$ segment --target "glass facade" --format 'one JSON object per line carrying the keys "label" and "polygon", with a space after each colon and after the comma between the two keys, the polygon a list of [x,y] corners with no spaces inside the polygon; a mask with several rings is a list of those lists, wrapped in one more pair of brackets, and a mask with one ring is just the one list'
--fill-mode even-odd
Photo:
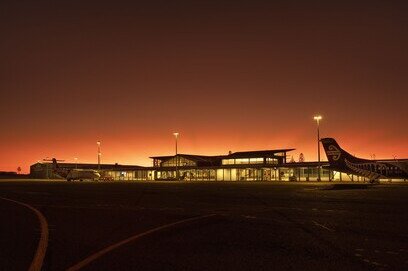
{"label": "glass facade", "polygon": [[[220,177],[219,172],[219,170],[213,169],[191,169],[185,170],[185,169],[178,170],[179,172],[179,176],[180,180],[189,181],[197,181],[195,180],[204,181],[216,181]],[[170,171],[166,170],[157,170],[156,173],[156,180],[175,180],[177,175],[175,170]]]}
{"label": "glass facade", "polygon": [[[286,167],[259,167],[229,168],[201,168],[179,169],[179,176],[180,180],[189,181],[316,181],[318,176],[318,169],[315,167]],[[103,172],[102,176],[111,178],[114,181],[120,181],[170,180],[176,180],[176,171],[163,169],[138,170],[126,171],[107,170]],[[322,180],[348,181],[361,180],[357,176],[353,176],[338,172],[321,169],[321,176]]]}
{"label": "glass facade", "polygon": [[[184,169],[179,170],[180,180],[189,181],[301,181],[316,180],[318,175],[316,168],[289,168],[285,167],[273,168],[266,167],[262,168],[254,168],[248,167],[246,168],[228,168],[206,169]],[[176,170],[156,170],[155,180],[176,180]],[[322,170],[322,179],[329,179],[329,175],[333,176],[328,170]]]}
{"label": "glass facade", "polygon": [[223,165],[231,165],[235,164],[235,159],[223,159],[222,162]]}
{"label": "glass facade", "polygon": [[180,166],[178,167],[187,166],[196,166],[196,164],[195,162],[180,156],[177,156],[161,163],[161,167],[171,167]]}
{"label": "glass facade", "polygon": [[266,158],[265,161],[267,164],[278,164],[278,159],[276,158]]}
{"label": "glass facade", "polygon": [[261,158],[246,158],[228,159],[222,159],[222,165],[231,165],[238,164],[236,165],[249,164],[261,164],[265,163],[276,164],[278,163],[278,160],[275,158],[264,158],[266,159],[259,157]]}
{"label": "glass facade", "polygon": [[151,170],[141,170],[127,171],[105,170],[107,171],[103,171],[101,175],[105,178],[110,178],[110,179],[115,181],[126,180],[153,180],[153,171]]}

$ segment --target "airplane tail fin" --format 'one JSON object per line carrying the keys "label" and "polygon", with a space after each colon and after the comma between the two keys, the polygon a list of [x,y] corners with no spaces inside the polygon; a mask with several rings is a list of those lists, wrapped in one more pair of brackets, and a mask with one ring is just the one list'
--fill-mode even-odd
{"label": "airplane tail fin", "polygon": [[338,169],[344,169],[346,168],[346,164],[345,160],[349,161],[350,162],[357,162],[361,160],[363,160],[353,156],[341,148],[338,144],[335,139],[331,138],[323,138],[319,141],[321,141],[325,151],[327,157],[330,164],[330,167]]}
{"label": "airplane tail fin", "polygon": [[53,158],[50,160],[47,161],[52,161],[53,167],[52,165],[52,169],[54,173],[54,174],[58,175],[64,178],[66,178],[69,172],[69,170],[62,168],[61,169],[57,162],[65,161],[63,160],[58,160],[55,158]]}
{"label": "airplane tail fin", "polygon": [[47,161],[52,161],[52,167],[53,171],[58,171],[60,168],[57,162],[65,161],[63,160],[58,160],[55,158],[53,158],[50,160]]}
{"label": "airplane tail fin", "polygon": [[57,163],[57,162],[56,158],[52,158],[53,166],[53,170],[56,171],[57,171],[57,170],[59,167]]}

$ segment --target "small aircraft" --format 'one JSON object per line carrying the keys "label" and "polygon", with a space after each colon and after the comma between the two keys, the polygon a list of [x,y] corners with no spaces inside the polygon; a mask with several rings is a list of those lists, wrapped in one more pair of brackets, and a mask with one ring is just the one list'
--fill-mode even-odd
{"label": "small aircraft", "polygon": [[64,178],[68,181],[78,180],[82,181],[86,179],[95,180],[99,179],[101,177],[100,173],[97,172],[99,171],[88,169],[64,169],[59,167],[55,158],[52,159],[53,165],[53,169],[54,173]]}
{"label": "small aircraft", "polygon": [[401,179],[408,180],[408,159],[401,159],[371,160],[359,158],[356,157],[343,150],[333,138],[322,138],[320,141],[322,142],[326,155],[329,161],[329,165],[328,169],[330,169],[346,173],[365,177],[369,179],[371,183],[372,183],[381,179]]}

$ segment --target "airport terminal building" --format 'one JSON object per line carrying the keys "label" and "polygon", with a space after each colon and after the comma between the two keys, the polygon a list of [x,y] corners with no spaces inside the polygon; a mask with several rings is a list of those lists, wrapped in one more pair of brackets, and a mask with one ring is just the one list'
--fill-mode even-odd
{"label": "airport terminal building", "polygon": [[[155,180],[179,179],[189,181],[201,180],[214,181],[281,181],[310,180],[317,177],[317,163],[287,163],[287,152],[294,150],[292,149],[282,149],[278,150],[254,151],[231,153],[224,156],[210,156],[179,154],[176,156],[158,156],[152,157]],[[329,172],[325,170],[324,174],[327,180],[329,179]]]}
{"label": "airport terminal building", "polygon": [[[145,181],[169,181],[173,180],[192,181],[316,181],[318,178],[318,162],[287,162],[287,153],[295,149],[278,149],[276,150],[251,151],[230,153],[226,155],[211,156],[184,154],[180,154],[169,156],[156,156],[150,157],[153,161],[153,166],[149,167],[127,165],[111,164],[92,164],[58,163],[59,167],[67,169],[92,169],[97,170],[101,173],[102,179],[116,181],[136,180]],[[362,180],[361,177],[346,174],[325,169],[324,167],[329,165],[327,162],[321,162],[321,181],[327,181],[336,180],[340,181],[355,180]],[[57,178],[53,171],[53,164],[39,162],[30,166],[30,173],[33,178]]]}

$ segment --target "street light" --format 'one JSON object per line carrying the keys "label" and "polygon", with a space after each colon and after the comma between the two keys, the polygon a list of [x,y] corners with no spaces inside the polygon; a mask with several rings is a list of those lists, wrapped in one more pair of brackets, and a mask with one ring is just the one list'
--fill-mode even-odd
{"label": "street light", "polygon": [[315,118],[314,119],[317,123],[317,138],[318,156],[318,181],[321,181],[321,173],[320,166],[321,168],[320,161],[320,130],[319,132],[320,121],[322,118],[322,116],[318,115],[313,117]]}
{"label": "street light", "polygon": [[179,134],[178,132],[174,132],[173,134],[175,137],[175,150],[176,166],[176,177],[177,181],[179,179],[178,168],[178,160],[179,160],[177,156],[178,154],[178,138]]}
{"label": "street light", "polygon": [[77,170],[78,167],[77,162],[78,158],[75,157],[74,159],[75,161],[75,167]]}
{"label": "street light", "polygon": [[[45,163],[46,167],[46,177],[48,180],[50,176],[48,175],[50,175],[49,172],[49,163]],[[47,157],[44,159],[42,160],[48,162],[49,161],[49,157]]]}
{"label": "street light", "polygon": [[98,170],[100,170],[100,166],[101,154],[101,148],[100,150],[101,142],[99,141],[97,141],[98,151]]}

